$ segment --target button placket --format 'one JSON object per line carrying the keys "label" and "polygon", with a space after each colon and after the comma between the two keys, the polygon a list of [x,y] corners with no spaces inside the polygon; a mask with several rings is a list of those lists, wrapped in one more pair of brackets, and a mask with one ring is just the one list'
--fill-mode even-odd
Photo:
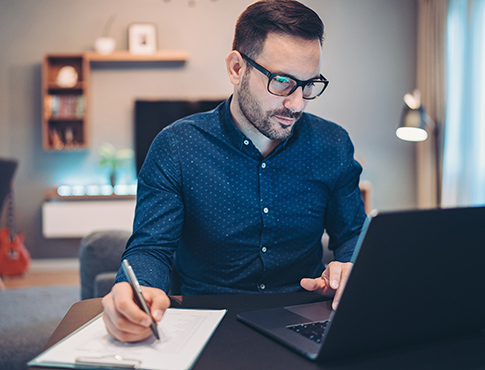
{"label": "button placket", "polygon": [[[262,237],[260,247],[260,257],[262,262],[264,266],[268,263],[269,251],[267,246],[268,240],[265,240],[266,229],[270,220],[268,219],[271,205],[272,204],[270,174],[269,168],[269,164],[266,162],[267,158],[266,158],[261,161],[259,165],[260,189],[260,209],[262,213],[263,231],[261,237]],[[260,281],[257,287],[260,292],[266,291],[269,289],[265,283]],[[265,278],[263,274],[262,279],[264,281]]]}

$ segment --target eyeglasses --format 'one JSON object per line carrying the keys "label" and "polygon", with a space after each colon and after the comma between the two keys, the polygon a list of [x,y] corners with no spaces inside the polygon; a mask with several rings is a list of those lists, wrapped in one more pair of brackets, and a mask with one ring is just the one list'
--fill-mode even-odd
{"label": "eyeglasses", "polygon": [[278,96],[290,96],[298,87],[302,86],[303,95],[303,99],[310,100],[317,98],[324,92],[329,82],[323,75],[320,75],[318,79],[312,79],[303,81],[284,75],[272,73],[266,69],[241,52],[241,56],[256,69],[268,77],[268,82],[267,89],[269,93]]}

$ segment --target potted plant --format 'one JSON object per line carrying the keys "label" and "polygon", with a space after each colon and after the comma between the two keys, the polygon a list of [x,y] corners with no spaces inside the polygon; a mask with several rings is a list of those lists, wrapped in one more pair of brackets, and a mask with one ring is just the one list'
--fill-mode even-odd
{"label": "potted plant", "polygon": [[98,163],[100,167],[108,166],[110,170],[110,183],[113,188],[116,184],[117,168],[128,165],[130,160],[133,156],[133,150],[128,148],[122,149],[117,150],[112,144],[108,143],[103,143],[100,147],[98,151],[100,158]]}

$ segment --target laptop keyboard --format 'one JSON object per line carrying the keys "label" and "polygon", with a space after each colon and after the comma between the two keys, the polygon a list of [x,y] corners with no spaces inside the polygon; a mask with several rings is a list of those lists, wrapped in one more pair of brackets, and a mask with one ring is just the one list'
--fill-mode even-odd
{"label": "laptop keyboard", "polygon": [[309,339],[314,341],[318,343],[321,343],[325,330],[329,322],[330,321],[326,320],[325,321],[300,324],[295,325],[287,326],[288,329],[295,331],[295,332],[304,336]]}

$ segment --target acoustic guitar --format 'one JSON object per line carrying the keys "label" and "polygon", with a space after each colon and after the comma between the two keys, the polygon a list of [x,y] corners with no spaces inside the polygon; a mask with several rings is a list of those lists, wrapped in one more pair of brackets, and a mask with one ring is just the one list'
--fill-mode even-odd
{"label": "acoustic guitar", "polygon": [[20,275],[26,272],[30,264],[31,257],[27,249],[24,244],[24,240],[25,238],[23,234],[15,234],[14,229],[14,218],[13,191],[11,191],[7,197],[8,211],[8,227],[0,229],[0,276],[9,276]]}

